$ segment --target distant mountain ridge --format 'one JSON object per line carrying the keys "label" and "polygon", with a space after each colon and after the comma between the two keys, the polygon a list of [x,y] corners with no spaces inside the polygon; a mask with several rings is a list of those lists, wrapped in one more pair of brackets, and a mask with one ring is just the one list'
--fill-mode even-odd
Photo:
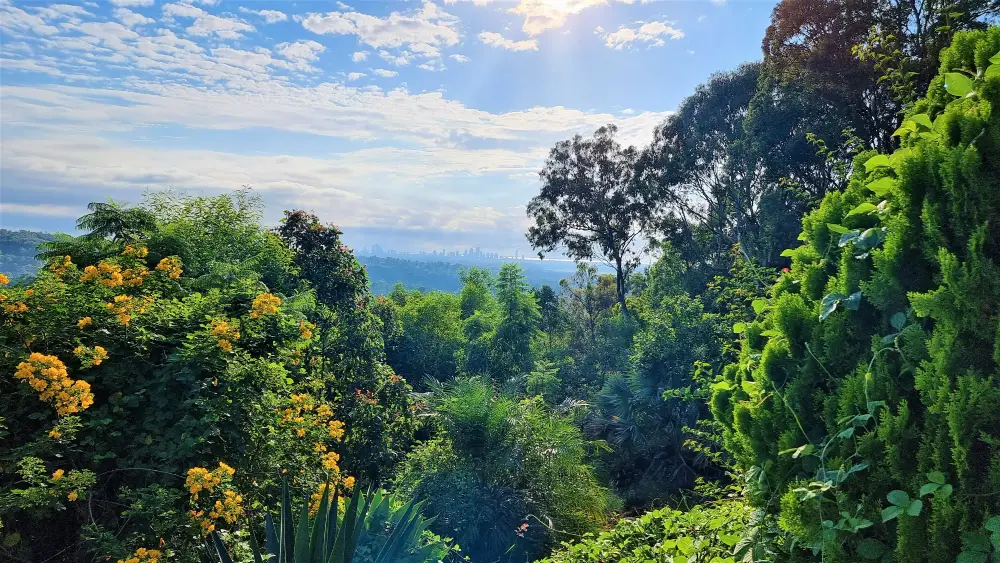
{"label": "distant mountain ridge", "polygon": [[34,257],[40,252],[39,245],[56,239],[57,235],[53,233],[23,230],[0,229],[0,272],[8,276],[13,280],[34,275],[43,263]]}

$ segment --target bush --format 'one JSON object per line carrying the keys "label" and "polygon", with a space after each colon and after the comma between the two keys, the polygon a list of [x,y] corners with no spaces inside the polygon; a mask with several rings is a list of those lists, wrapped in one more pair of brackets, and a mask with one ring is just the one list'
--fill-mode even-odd
{"label": "bush", "polygon": [[727,367],[711,401],[716,416],[726,427],[726,445],[749,475],[753,503],[777,514],[796,548],[787,556],[794,560],[808,560],[804,547],[832,562],[886,557],[905,562],[954,561],[961,551],[983,545],[985,521],[1000,511],[1000,383],[997,378],[1000,357],[1000,264],[1000,196],[1000,66],[1000,29],[955,35],[953,46],[941,53],[941,73],[932,83],[926,98],[916,104],[901,127],[902,147],[891,155],[860,154],[847,190],[830,194],[803,220],[802,247],[785,252],[792,257],[792,268],[775,284],[767,310],[743,331],[740,361]]}

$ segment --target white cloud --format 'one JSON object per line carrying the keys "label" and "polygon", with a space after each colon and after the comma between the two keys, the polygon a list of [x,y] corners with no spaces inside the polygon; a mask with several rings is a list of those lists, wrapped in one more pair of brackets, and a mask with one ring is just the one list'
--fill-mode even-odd
{"label": "white cloud", "polygon": [[154,0],[110,0],[112,4],[117,6],[130,7],[146,7],[154,5]]}
{"label": "white cloud", "polygon": [[448,57],[460,63],[464,63],[469,61],[471,59],[470,58],[464,55],[460,54],[453,54]]}
{"label": "white cloud", "polygon": [[364,77],[367,76],[366,73],[358,72],[352,72],[347,75],[349,81],[354,81]]}
{"label": "white cloud", "polygon": [[247,13],[259,15],[267,24],[272,24],[288,20],[288,16],[284,12],[276,10],[255,10],[244,7],[240,7],[239,10],[242,13]]}
{"label": "white cloud", "polygon": [[385,50],[381,50],[377,53],[382,59],[397,66],[406,66],[410,64],[414,58],[413,54],[407,51],[402,51],[399,55],[395,55]]}
{"label": "white cloud", "polygon": [[190,4],[182,3],[174,3],[163,6],[163,15],[195,19],[192,25],[186,28],[187,33],[197,36],[205,36],[214,35],[220,38],[229,39],[237,39],[242,37],[244,32],[255,31],[254,27],[247,23],[236,19],[220,17],[206,12]]}
{"label": "white cloud", "polygon": [[86,209],[82,206],[78,207],[62,205],[46,204],[28,204],[6,203],[0,202],[0,213],[18,214],[38,216],[75,218],[80,216]]}
{"label": "white cloud", "polygon": [[537,35],[547,30],[560,28],[565,24],[569,16],[577,14],[586,9],[608,3],[609,0],[563,0],[556,2],[549,0],[522,0],[513,8],[508,13],[525,16],[521,30],[532,36]]}
{"label": "white cloud", "polygon": [[634,22],[637,27],[622,26],[614,32],[606,32],[599,26],[595,29],[595,33],[603,38],[607,47],[620,50],[624,48],[630,48],[634,42],[642,42],[653,47],[663,46],[665,43],[664,38],[678,40],[684,37],[684,32],[677,28],[673,27],[673,22],[663,21],[644,22],[640,21]]}
{"label": "white cloud", "polygon": [[7,3],[0,3],[0,28],[12,32],[30,32],[41,36],[53,35],[59,32],[58,28],[47,23],[41,16],[30,14],[18,8]]}
{"label": "white cloud", "polygon": [[310,65],[310,63],[319,59],[319,54],[325,51],[326,47],[319,43],[311,40],[301,40],[293,43],[283,43],[279,44],[275,47],[279,55],[286,59],[297,69],[313,72],[319,71]]}
{"label": "white cloud", "polygon": [[537,40],[533,39],[516,41],[505,38],[498,33],[490,32],[483,32],[478,35],[481,42],[487,45],[513,51],[538,50]]}
{"label": "white cloud", "polygon": [[155,20],[132,11],[126,8],[117,8],[113,10],[113,15],[127,27],[131,28],[137,25],[144,25],[154,23]]}
{"label": "white cloud", "polygon": [[349,10],[353,10],[353,8],[347,4],[338,0],[336,4],[338,8],[345,11]]}
{"label": "white cloud", "polygon": [[374,69],[372,72],[376,75],[382,77],[386,77],[388,78],[397,76],[399,72],[385,69]]}
{"label": "white cloud", "polygon": [[438,72],[446,70],[446,68],[440,60],[441,59],[435,59],[418,65],[418,68],[429,71],[434,72]]}
{"label": "white cloud", "polygon": [[361,62],[367,60],[369,53],[368,51],[360,51],[352,53],[352,59],[354,63]]}
{"label": "white cloud", "polygon": [[452,5],[457,3],[461,1],[471,1],[474,5],[479,6],[485,6],[489,4],[492,0],[444,0],[444,4],[448,5]]}
{"label": "white cloud", "polygon": [[357,12],[330,12],[325,14],[309,13],[301,22],[304,28],[318,34],[354,34],[363,43],[375,48],[397,48],[406,46],[410,48],[417,43],[430,46],[451,45],[457,44],[460,38],[457,28],[457,18],[440,10],[436,5],[426,0],[420,10],[406,13],[394,12],[383,18]]}

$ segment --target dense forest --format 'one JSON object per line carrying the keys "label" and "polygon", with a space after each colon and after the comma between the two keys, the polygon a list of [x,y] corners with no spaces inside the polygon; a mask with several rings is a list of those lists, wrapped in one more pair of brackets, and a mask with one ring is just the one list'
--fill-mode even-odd
{"label": "dense forest", "polygon": [[[383,296],[372,292],[369,274],[342,240],[342,230],[309,212],[291,209],[274,229],[262,225],[261,203],[245,190],[213,198],[153,192],[138,206],[95,202],[77,224],[83,235],[43,242],[44,269],[28,280],[0,274],[0,442],[0,557],[17,562],[432,562],[436,561],[584,563],[889,562],[1000,562],[1000,118],[1000,8],[996,1],[900,3],[784,0],[775,8],[759,62],[714,75],[658,126],[648,147],[621,146],[614,124],[554,145],[539,175],[540,191],[527,205],[529,242],[542,254],[560,252],[581,262],[560,283],[531,287],[518,264],[461,270],[457,292],[395,288]],[[609,275],[588,264],[593,259],[613,266]]]}

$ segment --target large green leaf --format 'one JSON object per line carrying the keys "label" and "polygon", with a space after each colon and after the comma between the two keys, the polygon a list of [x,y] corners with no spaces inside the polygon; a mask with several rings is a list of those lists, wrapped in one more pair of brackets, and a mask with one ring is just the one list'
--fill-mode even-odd
{"label": "large green leaf", "polygon": [[889,159],[886,155],[879,154],[872,157],[866,161],[864,165],[867,172],[871,172],[875,169],[882,167],[891,167]]}
{"label": "large green leaf", "polygon": [[956,97],[964,97],[970,94],[974,88],[973,80],[964,74],[955,72],[945,73],[945,88],[947,92]]}
{"label": "large green leaf", "polygon": [[884,197],[896,183],[896,179],[889,177],[884,177],[867,184],[866,187],[878,196],[880,197]]}
{"label": "large green leaf", "polygon": [[860,204],[851,210],[847,215],[847,217],[860,214],[866,214],[876,210],[877,206],[869,202],[865,202]]}

